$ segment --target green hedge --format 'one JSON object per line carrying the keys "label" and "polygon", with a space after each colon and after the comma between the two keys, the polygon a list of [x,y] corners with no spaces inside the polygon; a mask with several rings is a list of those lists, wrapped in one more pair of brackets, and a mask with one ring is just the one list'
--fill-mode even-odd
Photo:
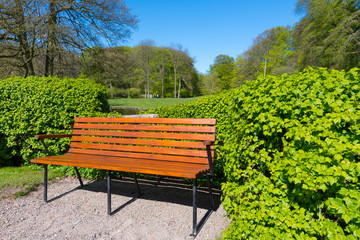
{"label": "green hedge", "polygon": [[[23,163],[27,163],[31,158],[46,155],[40,141],[34,138],[34,134],[47,134],[70,133],[71,126],[76,116],[97,116],[104,115],[104,112],[108,112],[109,107],[106,98],[106,88],[88,79],[62,79],[55,77],[32,77],[24,78],[18,77],[9,78],[0,81],[0,166],[9,165],[17,165]],[[54,140],[46,140],[50,150],[53,154],[57,154],[66,150],[69,146],[69,138]]]}
{"label": "green hedge", "polygon": [[303,72],[281,77],[270,77],[265,80],[258,80],[247,85],[235,100],[235,114],[232,120],[234,133],[227,143],[225,174],[229,182],[223,185],[224,195],[224,207],[233,220],[224,237],[230,239],[256,239],[263,238],[282,239],[302,238],[310,239],[360,239],[360,187],[359,183],[360,171],[359,155],[360,125],[359,103],[360,97],[360,77],[358,69],[354,69],[349,72],[321,69],[308,69]]}
{"label": "green hedge", "polygon": [[256,80],[230,92],[229,96],[225,93],[180,106],[160,109],[160,116],[182,116],[180,112],[193,110],[191,117],[225,117],[219,120],[218,134],[225,144],[217,147],[224,160],[215,159],[224,163],[224,174],[226,181],[222,187],[224,194],[224,207],[232,221],[224,235],[224,239],[360,239],[360,187],[359,183],[360,173],[359,153],[360,147],[360,92],[360,77],[358,68],[347,72],[323,69],[316,70],[311,68],[299,73]]}

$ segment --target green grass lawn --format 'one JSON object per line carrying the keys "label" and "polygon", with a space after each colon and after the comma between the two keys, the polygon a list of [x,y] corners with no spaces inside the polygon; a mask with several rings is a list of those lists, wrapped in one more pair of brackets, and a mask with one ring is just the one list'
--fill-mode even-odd
{"label": "green grass lawn", "polygon": [[132,107],[140,108],[145,109],[151,109],[162,106],[171,105],[179,103],[190,102],[188,101],[194,100],[199,98],[201,97],[196,97],[192,98],[155,98],[151,99],[141,98],[130,98],[112,99],[108,99],[110,106]]}
{"label": "green grass lawn", "polygon": [[[43,168],[35,165],[30,166],[14,167],[6,167],[0,168],[0,198],[5,196],[9,196],[9,194],[15,197],[23,196],[27,194],[27,193],[35,188],[39,185],[43,183],[44,176],[44,172]],[[50,167],[48,173],[48,179],[51,181],[55,180],[58,177],[62,177],[66,174],[60,170],[55,168]]]}

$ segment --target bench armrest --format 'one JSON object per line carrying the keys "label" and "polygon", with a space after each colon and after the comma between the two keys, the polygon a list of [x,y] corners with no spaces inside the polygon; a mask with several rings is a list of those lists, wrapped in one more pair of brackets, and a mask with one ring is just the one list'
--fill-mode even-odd
{"label": "bench armrest", "polygon": [[203,144],[206,145],[213,145],[214,143],[214,141],[204,141]]}
{"label": "bench armrest", "polygon": [[52,135],[35,135],[35,138],[39,139],[50,138],[59,138],[68,137],[72,137],[72,134],[54,134]]}
{"label": "bench armrest", "polygon": [[53,134],[51,135],[35,135],[35,138],[40,139],[41,142],[49,156],[51,155],[49,150],[48,149],[44,141],[45,138],[57,138],[70,137],[73,135],[71,134]]}

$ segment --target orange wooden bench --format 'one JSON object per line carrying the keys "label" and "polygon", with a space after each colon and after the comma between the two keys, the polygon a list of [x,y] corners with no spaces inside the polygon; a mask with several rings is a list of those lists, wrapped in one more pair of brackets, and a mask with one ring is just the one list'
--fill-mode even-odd
{"label": "orange wooden bench", "polygon": [[[197,233],[197,208],[196,203],[197,177],[206,173],[208,185],[211,207],[214,207],[209,175],[213,175],[213,163],[214,157],[213,144],[215,140],[216,119],[160,118],[99,118],[77,117],[75,121],[72,134],[48,135],[36,135],[35,137],[41,140],[49,156],[32,159],[31,162],[44,165],[44,201],[47,202],[47,164],[74,166],[81,185],[83,186],[77,167],[93,168],[107,171],[108,214],[111,215],[111,178],[110,171],[121,171],[133,173],[139,196],[141,195],[136,173],[148,174],[193,179],[193,230],[191,235],[195,237]],[[60,137],[71,137],[71,145],[67,153],[57,156],[51,156],[44,141],[45,138],[57,138]]]}

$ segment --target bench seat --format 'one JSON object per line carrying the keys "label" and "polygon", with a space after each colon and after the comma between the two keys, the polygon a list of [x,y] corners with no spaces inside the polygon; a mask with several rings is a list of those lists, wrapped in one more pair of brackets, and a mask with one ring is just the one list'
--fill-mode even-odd
{"label": "bench seat", "polygon": [[208,165],[184,162],[162,161],[147,159],[140,159],[110,156],[71,153],[67,153],[63,155],[40,157],[31,161],[38,164],[50,164],[77,167],[93,168],[97,169],[139,173],[148,174],[167,176],[186,178],[190,178],[193,179],[200,175],[205,174],[210,171]]}

